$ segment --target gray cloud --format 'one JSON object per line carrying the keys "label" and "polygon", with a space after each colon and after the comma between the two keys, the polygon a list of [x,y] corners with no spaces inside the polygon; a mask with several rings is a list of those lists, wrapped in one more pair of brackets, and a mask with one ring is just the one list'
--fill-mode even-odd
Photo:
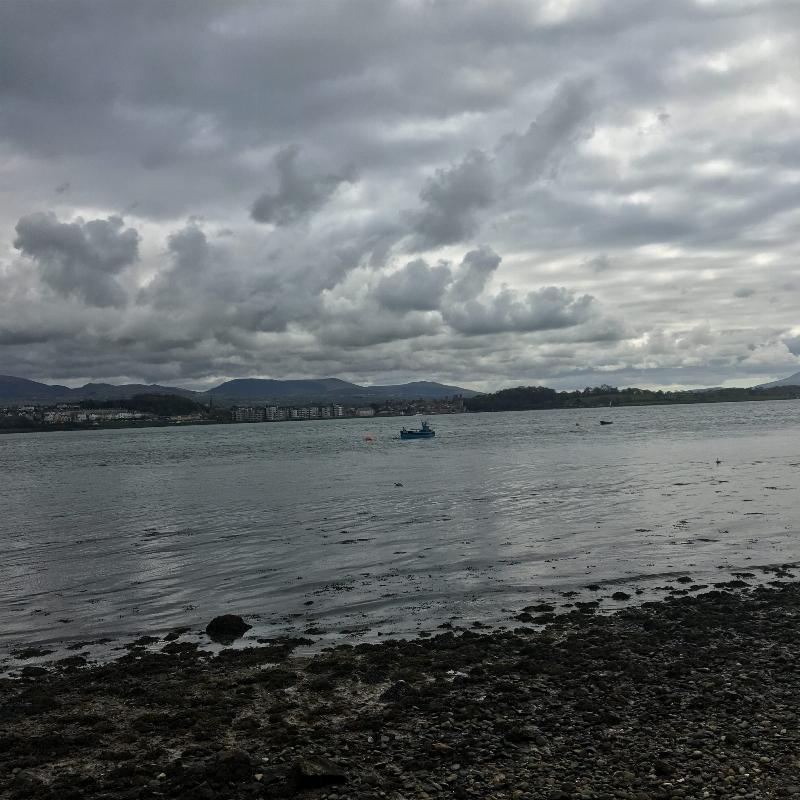
{"label": "gray cloud", "polygon": [[413,234],[410,244],[411,250],[425,250],[462,241],[471,236],[476,227],[475,212],[491,205],[494,189],[494,177],[490,160],[483,151],[475,150],[467,155],[463,161],[447,169],[439,169],[434,176],[427,181],[420,193],[421,209],[410,216]]}
{"label": "gray cloud", "polygon": [[53,331],[44,330],[18,329],[6,327],[0,327],[0,345],[6,346],[11,345],[26,345],[37,344],[49,341],[53,338]]}
{"label": "gray cloud", "polygon": [[375,290],[375,296],[382,306],[388,309],[404,311],[409,310],[438,310],[445,289],[452,279],[449,266],[442,264],[431,267],[422,258],[410,262],[394,273],[384,276],[379,282]]}
{"label": "gray cloud", "polygon": [[79,217],[72,223],[59,222],[54,213],[36,213],[21,218],[16,225],[14,247],[35,261],[39,269],[43,281],[55,291],[65,296],[78,296],[93,306],[123,306],[126,301],[125,292],[116,277],[124,268],[134,263],[138,257],[139,234],[132,228],[125,228],[122,218],[116,216],[86,221]]}
{"label": "gray cloud", "polygon": [[606,254],[601,254],[586,260],[586,265],[594,271],[597,272],[603,272],[611,268],[612,263]]}
{"label": "gray cloud", "polygon": [[324,327],[324,337],[326,344],[336,347],[349,348],[359,350],[381,344],[399,343],[408,340],[417,340],[421,337],[433,336],[441,332],[441,322],[437,315],[416,311],[404,313],[376,313],[369,310],[363,310],[356,316],[343,316],[329,320]]}
{"label": "gray cloud", "polygon": [[211,267],[212,257],[206,235],[196,224],[189,224],[184,228],[170,234],[167,243],[167,250],[171,265],[158,273],[149,284],[142,288],[138,297],[138,304],[150,304],[159,309],[179,308],[185,303],[190,303],[199,286],[205,283],[208,271]]}
{"label": "gray cloud", "polygon": [[513,133],[503,137],[497,149],[499,157],[509,159],[509,180],[513,182],[529,182],[540,177],[545,171],[555,169],[557,158],[564,155],[579,139],[590,137],[593,131],[590,119],[594,109],[594,86],[592,81],[566,81],[559,87],[552,100],[539,117],[521,134]]}
{"label": "gray cloud", "polygon": [[239,252],[226,235],[211,242],[205,231],[193,222],[167,236],[167,254],[169,264],[140,290],[137,302],[141,309],[169,310],[179,314],[179,327],[168,337],[181,342],[187,337],[207,337],[219,343],[241,345],[244,335],[284,331],[290,321],[313,317],[320,292],[326,285],[337,280],[326,277],[340,265],[303,264],[304,252],[299,246],[295,252],[297,263],[293,273],[284,274],[279,254],[257,257]]}
{"label": "gray cloud", "polygon": [[277,153],[273,160],[274,168],[277,174],[278,185],[275,191],[261,194],[254,203],[251,210],[251,216],[255,221],[283,225],[288,225],[321,208],[330,198],[342,183],[351,183],[355,180],[352,171],[335,174],[313,174],[302,171],[297,163],[300,150],[296,145],[290,145]]}
{"label": "gray cloud", "polygon": [[452,301],[461,302],[473,299],[483,292],[489,279],[499,266],[502,258],[489,247],[483,246],[475,250],[469,251],[463,258],[454,281],[449,289],[448,296]]}
{"label": "gray cloud", "polygon": [[502,137],[492,157],[482,150],[474,149],[459,163],[445,169],[438,169],[433,177],[428,180],[420,192],[421,207],[410,215],[413,234],[408,245],[413,250],[424,250],[464,241],[472,237],[479,225],[478,212],[491,206],[498,192],[507,193],[516,185],[526,185],[542,177],[546,170],[554,171],[559,157],[563,157],[580,137],[587,137],[592,133],[588,120],[594,108],[592,101],[592,82],[570,82],[561,85],[543,112],[522,134],[512,133]]}
{"label": "gray cloud", "polygon": [[562,287],[546,287],[519,297],[506,287],[486,301],[473,300],[445,309],[445,320],[456,331],[470,335],[491,334],[503,332],[530,332],[572,327],[588,320],[592,312],[593,298],[587,295],[576,297],[574,293]]}
{"label": "gray cloud", "polygon": [[326,342],[351,347],[363,347],[385,342],[456,334],[493,336],[508,333],[536,334],[550,333],[550,341],[575,342],[604,342],[617,341],[626,335],[625,326],[612,318],[602,316],[593,298],[588,295],[578,296],[563,287],[549,287],[525,293],[505,287],[495,294],[487,293],[488,282],[501,263],[502,258],[487,245],[465,254],[457,268],[445,261],[431,267],[423,258],[411,261],[399,269],[374,281],[371,289],[356,302],[347,298],[347,290],[337,288],[318,323],[318,335]]}
{"label": "gray cloud", "polygon": [[783,342],[790,353],[796,356],[800,356],[800,336],[792,336],[784,339]]}

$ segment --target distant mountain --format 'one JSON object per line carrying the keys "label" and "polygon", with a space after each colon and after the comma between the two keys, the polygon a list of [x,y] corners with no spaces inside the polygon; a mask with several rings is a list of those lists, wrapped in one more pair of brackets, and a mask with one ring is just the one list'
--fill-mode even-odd
{"label": "distant mountain", "polygon": [[32,401],[57,399],[68,394],[71,390],[67,386],[49,385],[26,379],[10,376],[0,375],[0,400],[13,401],[28,400]]}
{"label": "distant mountain", "polygon": [[10,403],[39,402],[77,402],[84,399],[101,400],[114,400],[127,399],[139,394],[177,395],[194,398],[201,397],[199,393],[180,388],[155,385],[132,384],[118,385],[99,383],[90,383],[78,388],[71,388],[60,385],[51,385],[12,376],[0,376],[0,401]]}
{"label": "distant mountain", "polygon": [[419,381],[398,385],[373,386],[357,387],[365,392],[381,398],[433,399],[461,395],[466,398],[470,398],[480,394],[475,391],[455,386],[426,381]]}
{"label": "distant mountain", "polygon": [[798,372],[785,378],[757,386],[754,388],[765,389],[787,386],[800,386],[800,372]]}
{"label": "distant mountain", "polygon": [[105,383],[90,383],[78,388],[47,384],[11,376],[0,376],[0,402],[11,403],[38,402],[77,402],[81,400],[122,400],[141,394],[177,395],[202,401],[210,395],[225,401],[268,402],[314,402],[367,403],[388,400],[436,399],[461,394],[467,399],[479,394],[471,390],[425,381],[385,386],[362,386],[334,378],[310,380],[236,379],[228,381],[204,393],[171,386],[134,384],[116,385]]}
{"label": "distant mountain", "polygon": [[208,394],[220,397],[242,399],[283,399],[291,397],[317,397],[321,399],[332,393],[346,393],[351,390],[360,388],[355,385],[339,379],[332,378],[316,380],[309,379],[293,380],[258,379],[248,378],[227,381],[215,388],[209,390]]}
{"label": "distant mountain", "polygon": [[240,400],[286,402],[290,401],[301,402],[372,402],[390,399],[407,400],[423,398],[436,399],[460,394],[466,397],[474,397],[477,393],[471,390],[425,381],[398,385],[378,386],[362,386],[334,378],[312,380],[236,379],[224,383],[207,393],[228,400]]}
{"label": "distant mountain", "polygon": [[102,383],[90,383],[71,391],[81,399],[106,400],[127,399],[139,394],[162,395],[176,395],[191,398],[203,397],[201,393],[177,387],[171,387],[154,384],[145,385],[141,384],[131,384],[117,385]]}

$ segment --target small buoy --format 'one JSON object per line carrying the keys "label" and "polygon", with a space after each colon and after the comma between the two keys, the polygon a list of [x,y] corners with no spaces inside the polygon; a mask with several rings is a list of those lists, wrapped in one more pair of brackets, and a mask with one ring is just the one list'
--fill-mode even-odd
{"label": "small buoy", "polygon": [[364,436],[364,441],[367,442],[374,442],[374,437],[370,434],[368,434]]}
{"label": "small buoy", "polygon": [[716,464],[719,465],[722,463],[720,459],[716,459]]}

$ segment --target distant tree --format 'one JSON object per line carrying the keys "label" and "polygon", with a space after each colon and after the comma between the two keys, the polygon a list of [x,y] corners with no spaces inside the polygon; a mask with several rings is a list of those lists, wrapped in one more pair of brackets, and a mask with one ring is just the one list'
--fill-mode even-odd
{"label": "distant tree", "polygon": [[133,397],[123,405],[126,409],[148,413],[152,413],[158,416],[167,416],[186,415],[205,412],[205,407],[189,398],[177,395],[141,394]]}
{"label": "distant tree", "polygon": [[528,410],[538,408],[548,408],[557,407],[557,401],[558,393],[553,389],[538,386],[528,387],[522,386],[503,390],[489,395],[480,395],[466,400],[465,405],[469,411],[495,411]]}
{"label": "distant tree", "polygon": [[102,409],[117,408],[151,414],[164,417],[205,412],[207,408],[185,396],[164,394],[139,394],[127,399],[102,401],[90,400],[81,402],[81,407],[85,409]]}
{"label": "distant tree", "polygon": [[678,391],[648,390],[636,388],[620,389],[604,384],[597,387],[589,387],[571,392],[559,392],[542,386],[508,388],[491,394],[481,395],[465,400],[465,408],[469,411],[504,411],[555,408],[599,407],[606,406],[611,402],[615,405],[681,404],[765,400],[800,399],[800,386],[785,386],[768,389],[748,388],[734,388],[688,391]]}

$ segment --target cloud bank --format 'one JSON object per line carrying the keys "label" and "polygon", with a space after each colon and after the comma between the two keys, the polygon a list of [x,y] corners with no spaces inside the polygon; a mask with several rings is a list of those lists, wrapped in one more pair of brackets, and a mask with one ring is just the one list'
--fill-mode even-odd
{"label": "cloud bank", "polygon": [[49,4],[18,1],[0,8],[0,372],[67,383],[91,380],[160,380],[200,387],[236,375],[295,377],[337,375],[367,383],[431,378],[483,388],[537,382],[565,388],[603,382],[663,387],[758,383],[800,370],[797,225],[800,188],[797,6],[786,2],[592,0],[538,5],[520,0],[445,2],[240,3],[176,2],[141,7],[119,0]]}

